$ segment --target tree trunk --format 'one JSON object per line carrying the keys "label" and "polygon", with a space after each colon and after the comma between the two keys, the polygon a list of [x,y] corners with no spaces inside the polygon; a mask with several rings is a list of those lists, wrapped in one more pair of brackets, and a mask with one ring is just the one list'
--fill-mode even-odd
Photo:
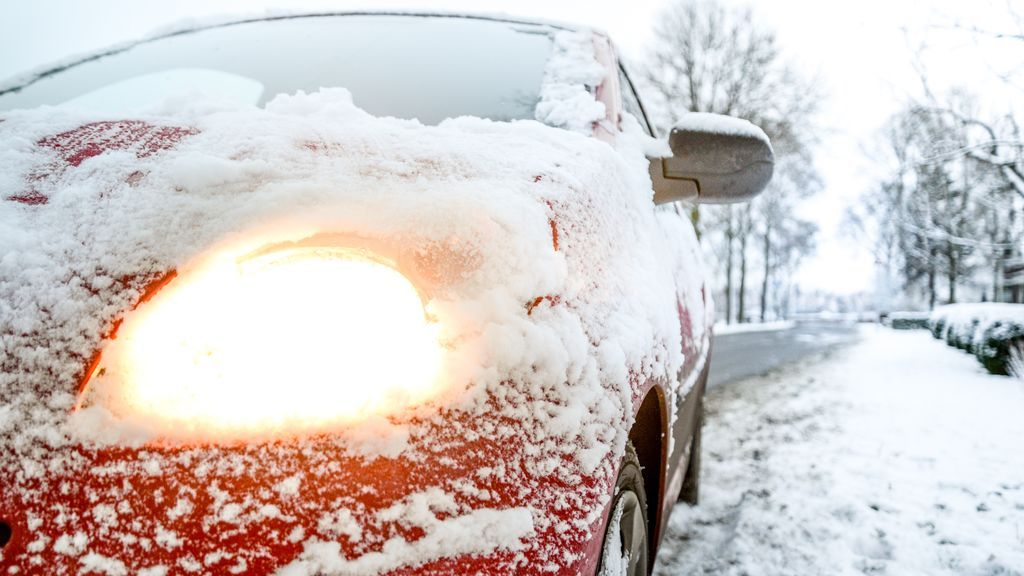
{"label": "tree trunk", "polygon": [[935,247],[929,250],[928,275],[929,310],[934,310],[937,298],[936,289],[936,267],[935,265],[936,251]]}
{"label": "tree trunk", "polygon": [[732,299],[733,288],[732,284],[733,270],[733,241],[735,236],[732,205],[728,207],[726,234],[726,282],[725,297],[726,323],[731,325],[732,319]]}
{"label": "tree trunk", "polygon": [[948,249],[947,258],[948,266],[947,271],[948,293],[948,303],[951,304],[956,303],[956,286],[958,279],[958,260],[955,248],[951,245]]}
{"label": "tree trunk", "polygon": [[748,235],[744,229],[740,235],[740,246],[739,250],[740,266],[740,270],[738,294],[738,304],[737,311],[739,324],[746,322],[745,313],[745,293],[746,283],[747,257],[747,239]]}
{"label": "tree trunk", "polygon": [[992,273],[993,271],[992,294],[992,302],[1000,302],[1001,300],[1000,288],[1001,266],[1001,256],[998,249],[994,258],[993,259],[993,266]]}
{"label": "tree trunk", "polygon": [[760,306],[760,320],[762,323],[766,321],[767,301],[767,296],[771,269],[770,264],[771,238],[771,225],[766,225],[764,236],[763,254],[764,264],[764,273],[761,291]]}

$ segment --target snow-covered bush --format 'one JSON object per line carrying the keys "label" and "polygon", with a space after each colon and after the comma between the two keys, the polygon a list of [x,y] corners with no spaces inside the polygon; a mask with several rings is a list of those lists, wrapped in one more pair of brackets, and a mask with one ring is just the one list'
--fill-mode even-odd
{"label": "snow-covered bush", "polygon": [[1011,347],[1010,354],[1009,371],[1011,375],[1020,380],[1024,380],[1024,343],[1017,343],[1017,345]]}
{"label": "snow-covered bush", "polygon": [[973,353],[988,371],[997,374],[1010,374],[1011,351],[1024,343],[1024,305],[1018,304],[990,303],[981,304],[958,304],[945,306],[935,309],[929,320],[929,327],[936,338],[944,340],[950,345]]}
{"label": "snow-covered bush", "polygon": [[993,322],[986,327],[976,346],[975,355],[988,371],[995,374],[1009,375],[1011,366],[1011,351],[1018,350],[1024,342],[1024,322],[1017,320],[998,320]]}
{"label": "snow-covered bush", "polygon": [[976,341],[977,328],[980,322],[978,318],[971,318],[969,321],[955,324],[950,327],[947,334],[947,340],[951,345],[964,351],[971,352]]}

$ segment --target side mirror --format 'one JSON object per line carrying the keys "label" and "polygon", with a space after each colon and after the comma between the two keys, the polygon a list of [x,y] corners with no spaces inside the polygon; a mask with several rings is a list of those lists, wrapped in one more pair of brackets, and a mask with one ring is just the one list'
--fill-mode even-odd
{"label": "side mirror", "polygon": [[768,185],[773,173],[774,155],[769,139],[760,128],[742,119],[708,113],[691,113],[684,116],[669,134],[669,143],[673,156],[651,159],[650,170],[655,193],[654,204],[662,204],[679,200],[695,200],[701,203],[729,203],[745,201],[754,198]]}

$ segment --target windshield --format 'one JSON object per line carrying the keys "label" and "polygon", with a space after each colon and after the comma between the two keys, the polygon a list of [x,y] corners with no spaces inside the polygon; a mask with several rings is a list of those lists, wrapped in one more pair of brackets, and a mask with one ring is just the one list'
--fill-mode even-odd
{"label": "windshield", "polygon": [[240,23],[169,36],[76,65],[0,94],[0,110],[62,104],[112,113],[129,112],[151,106],[173,96],[190,96],[198,93],[243,104],[262,105],[276,95],[341,86],[351,91],[355,104],[374,115],[416,119],[427,124],[465,115],[501,120],[532,119],[552,43],[550,27],[470,18],[387,15],[335,15],[296,17]]}

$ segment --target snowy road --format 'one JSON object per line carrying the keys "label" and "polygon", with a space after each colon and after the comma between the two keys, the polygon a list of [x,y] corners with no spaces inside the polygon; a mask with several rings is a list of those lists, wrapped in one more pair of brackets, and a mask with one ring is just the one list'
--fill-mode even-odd
{"label": "snowy road", "polygon": [[893,574],[1024,575],[1024,381],[984,374],[973,358],[934,340],[925,331],[899,332],[868,325],[859,344],[825,353],[823,358],[713,389],[708,392],[701,505],[676,507],[658,557],[657,574]]}
{"label": "snowy road", "polygon": [[855,342],[858,337],[857,325],[851,322],[835,321],[808,321],[798,323],[792,328],[781,330],[724,333],[715,336],[708,384],[709,388],[740,379],[765,373],[771,369],[808,358],[835,346]]}

